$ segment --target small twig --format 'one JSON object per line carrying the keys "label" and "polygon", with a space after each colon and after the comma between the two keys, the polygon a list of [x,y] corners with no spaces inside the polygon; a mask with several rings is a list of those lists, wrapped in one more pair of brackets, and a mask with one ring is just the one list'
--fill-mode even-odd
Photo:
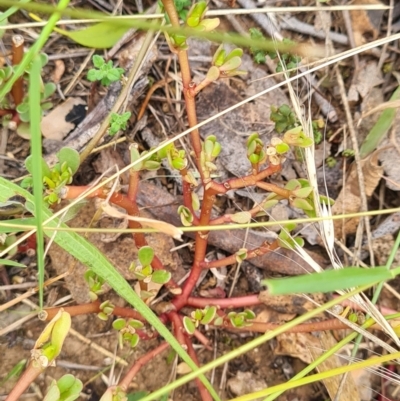
{"label": "small twig", "polygon": [[[12,38],[12,62],[14,66],[19,65],[23,59],[24,51],[24,39],[22,35],[14,35]],[[14,101],[15,107],[22,103],[24,96],[23,78],[22,76],[16,80],[12,87],[11,92]]]}

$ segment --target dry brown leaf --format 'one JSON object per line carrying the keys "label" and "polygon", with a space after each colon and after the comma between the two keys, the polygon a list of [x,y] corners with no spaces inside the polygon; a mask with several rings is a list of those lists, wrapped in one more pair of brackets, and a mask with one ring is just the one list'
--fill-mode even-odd
{"label": "dry brown leaf", "polygon": [[[338,398],[335,398],[339,390],[341,380],[343,376],[335,376],[325,380],[323,382],[330,396],[330,399],[340,401],[359,401],[360,399],[359,392],[355,383],[351,375],[347,375],[344,385],[340,390],[340,394]],[[336,345],[336,341],[330,332],[319,332],[319,345],[314,347],[312,345],[309,349],[314,361],[326,351]],[[341,360],[335,355],[333,355],[317,366],[317,369],[320,373],[328,371],[342,366]]]}
{"label": "dry brown leaf", "polygon": [[176,373],[179,375],[187,374],[193,371],[192,370],[185,362],[184,362],[182,362],[177,365]]}
{"label": "dry brown leaf", "polygon": [[75,98],[71,97],[56,107],[48,114],[42,119],[41,124],[41,129],[42,133],[45,138],[55,140],[62,141],[67,134],[75,128],[76,124],[72,121],[68,119],[68,115],[75,109],[80,106],[81,107],[87,104],[80,98]]}
{"label": "dry brown leaf", "polygon": [[[308,364],[310,364],[327,350],[333,347],[336,343],[332,336],[329,332],[319,332],[318,337],[308,333],[283,333],[277,337],[278,345],[274,352],[278,355],[288,355],[292,357],[297,358]],[[357,389],[351,376],[348,377],[340,394],[338,401],[360,401]],[[340,384],[341,376],[336,376],[322,381],[323,382],[332,400],[334,399]],[[318,372],[324,372],[341,366],[340,361],[337,356],[332,356],[317,366]]]}
{"label": "dry brown leaf", "polygon": [[[356,166],[357,165],[353,164],[344,186],[341,191],[332,208],[332,215],[355,213],[360,211],[361,204],[360,191]],[[367,158],[361,161],[361,167],[363,172],[365,184],[365,193],[367,197],[371,196],[378,184],[383,174],[383,169],[378,163],[379,150],[376,151]],[[342,231],[343,226],[346,235],[352,234],[356,232],[359,220],[356,216],[355,218],[334,220],[335,236],[338,238],[342,238],[344,233]]]}
{"label": "dry brown leaf", "polygon": [[284,333],[277,336],[277,346],[274,351],[276,355],[287,355],[292,357],[297,358],[308,364],[310,364],[313,360],[310,350],[310,348],[321,348],[320,340],[309,333]]}
{"label": "dry brown leaf", "polygon": [[349,102],[358,102],[360,97],[364,99],[369,96],[372,89],[373,88],[380,85],[384,82],[381,70],[378,65],[378,61],[373,61],[365,62],[361,61],[359,68],[356,72],[352,83],[349,89],[348,96]]}
{"label": "dry brown leaf", "polygon": [[[366,41],[363,35],[367,33],[371,34],[374,40],[378,37],[379,29],[384,11],[385,10],[370,10],[368,11],[360,9],[362,10],[351,11],[350,13],[351,17],[355,43],[358,46],[362,45]],[[384,6],[384,4],[377,0],[355,0],[351,3],[354,5],[359,5],[376,4]]]}
{"label": "dry brown leaf", "polygon": [[[313,302],[300,295],[271,295],[266,291],[261,291],[258,297],[260,301],[270,308],[280,313],[284,313],[301,315],[307,312],[316,308],[316,304]],[[324,294],[313,294],[313,298],[316,303],[320,304],[324,303]]]}
{"label": "dry brown leaf", "polygon": [[55,68],[52,74],[52,76],[51,81],[53,81],[55,83],[59,83],[65,71],[65,64],[62,60],[58,59],[60,60],[54,60]]}
{"label": "dry brown leaf", "polygon": [[182,240],[181,237],[184,232],[173,225],[162,221],[136,216],[131,216],[126,214],[119,211],[114,207],[110,205],[106,202],[102,202],[101,207],[105,213],[112,217],[121,218],[126,218],[129,220],[137,222],[144,226],[152,228],[164,233],[178,240]]}

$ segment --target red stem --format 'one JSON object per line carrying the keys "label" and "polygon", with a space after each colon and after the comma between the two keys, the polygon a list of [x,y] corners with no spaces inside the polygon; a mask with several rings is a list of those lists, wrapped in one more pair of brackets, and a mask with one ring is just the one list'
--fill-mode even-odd
{"label": "red stem", "polygon": [[[228,180],[223,183],[217,183],[213,181],[210,183],[210,187],[214,192],[216,194],[224,194],[233,189],[238,189],[256,185],[260,181],[280,171],[282,167],[279,165],[271,165],[266,168],[255,175],[250,175],[239,178],[236,178]],[[281,187],[276,186],[277,189]]]}
{"label": "red stem", "polygon": [[[203,383],[197,378],[196,377],[195,381],[200,393],[201,399],[204,401],[211,401],[213,400],[207,389],[205,387]],[[197,366],[199,366],[199,362],[191,340],[188,336],[185,336],[187,351],[192,360],[194,361]]]}
{"label": "red stem", "polygon": [[[279,248],[279,244],[277,239],[270,244],[268,242],[264,242],[260,247],[254,249],[247,252],[247,257],[243,260],[248,260],[256,257],[264,255]],[[237,263],[237,256],[234,254],[227,257],[220,259],[208,262],[202,262],[200,266],[204,269],[216,268],[234,264]]]}
{"label": "red stem", "polygon": [[219,299],[221,298],[205,298],[189,297],[187,301],[186,305],[197,308],[203,308],[207,306],[217,306],[223,309],[228,308],[239,308],[257,305],[263,303],[258,299],[258,295],[248,295],[248,296],[229,298]]}
{"label": "red stem", "polygon": [[[203,232],[199,231],[196,233],[195,244],[195,251],[193,265],[188,279],[184,284],[181,295],[173,300],[172,302],[177,310],[180,310],[186,303],[187,299],[195,286],[198,279],[202,271],[201,264],[204,260],[207,247],[208,232]],[[210,193],[210,190],[206,190],[204,196],[199,223],[202,226],[207,226],[210,220],[211,213],[215,200],[215,195]]]}
{"label": "red stem", "polygon": [[126,392],[131,382],[142,367],[156,356],[161,353],[169,347],[169,343],[164,342],[156,348],[153,349],[137,360],[136,362],[130,369],[123,379],[119,382],[118,386],[121,387],[124,392]]}
{"label": "red stem", "polygon": [[174,327],[174,331],[176,338],[180,344],[184,347],[186,342],[185,337],[185,330],[183,326],[182,322],[179,316],[176,312],[172,311],[174,312],[169,312],[167,315]]}
{"label": "red stem", "polygon": [[24,392],[44,370],[44,369],[37,367],[32,366],[36,362],[30,361],[26,369],[16,384],[8,395],[5,401],[15,401],[19,400],[21,396]]}
{"label": "red stem", "polygon": [[[64,306],[63,310],[73,316],[81,315],[91,313],[97,313],[101,312],[100,307],[101,302],[97,300],[96,302],[91,303],[72,306]],[[112,313],[114,316],[118,316],[126,318],[130,318],[146,322],[146,320],[139,313],[134,310],[130,308],[115,306]],[[50,321],[58,312],[60,308],[58,307],[46,309],[45,310],[47,313],[46,321]]]}

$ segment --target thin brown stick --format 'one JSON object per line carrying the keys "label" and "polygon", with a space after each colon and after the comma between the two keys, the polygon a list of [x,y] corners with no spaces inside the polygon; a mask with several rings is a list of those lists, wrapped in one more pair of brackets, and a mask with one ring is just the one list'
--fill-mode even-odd
{"label": "thin brown stick", "polygon": [[[19,65],[23,59],[24,51],[24,39],[22,35],[13,35],[11,42],[12,42],[12,60],[13,66]],[[15,107],[22,103],[24,96],[23,78],[21,77],[17,79],[12,87],[11,92],[12,96],[14,100]]]}

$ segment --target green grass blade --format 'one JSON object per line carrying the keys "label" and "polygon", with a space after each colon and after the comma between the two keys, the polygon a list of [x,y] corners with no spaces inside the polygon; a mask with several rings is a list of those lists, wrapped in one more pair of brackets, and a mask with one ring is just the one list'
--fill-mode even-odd
{"label": "green grass blade", "polygon": [[12,379],[18,379],[25,367],[27,361],[28,360],[24,359],[20,361],[15,365],[11,369],[4,378],[0,382],[0,387],[4,385],[7,382]]}
{"label": "green grass blade", "polygon": [[[55,242],[77,259],[92,270],[106,281],[115,291],[135,308],[159,333],[171,346],[182,359],[195,373],[199,369],[187,353],[182,347],[173,335],[160,321],[154,313],[140,298],[133,290],[130,285],[118,272],[100,251],[96,247],[74,232],[66,231],[59,231],[55,237]],[[0,202],[4,201],[12,196],[17,194],[23,196],[28,201],[33,202],[33,196],[19,186],[0,177]],[[42,210],[43,219],[47,227],[66,227],[66,225],[60,223],[58,219],[46,221],[52,217],[52,213],[49,209],[44,207]],[[198,376],[215,400],[220,400],[217,394],[203,374]],[[44,232],[48,236],[52,236],[52,231]]]}
{"label": "green grass blade", "polygon": [[[13,6],[15,7],[11,7],[2,13],[0,17],[0,23],[11,16],[12,15],[19,10],[19,7],[17,7]],[[19,3],[20,4],[25,4],[30,2],[32,0],[20,0]]]}
{"label": "green grass blade", "polygon": [[0,265],[10,266],[17,267],[26,268],[26,265],[20,263],[12,260],[4,259],[0,259]]}
{"label": "green grass blade", "polygon": [[352,267],[348,267],[342,269],[325,271],[320,273],[315,273],[298,276],[279,279],[265,279],[260,282],[267,287],[268,291],[271,295],[301,293],[307,293],[328,292],[366,285],[370,285],[394,278],[394,272],[386,270],[386,267],[377,267],[369,269],[365,269]]}
{"label": "green grass blade", "polygon": [[25,227],[23,226],[31,226],[36,224],[36,219],[31,217],[27,218],[15,219],[7,221],[2,221],[0,227],[0,233],[14,233],[18,232],[27,231]]}
{"label": "green grass blade", "polygon": [[[397,109],[393,108],[388,108],[382,112],[377,121],[368,134],[360,148],[360,158],[365,158],[375,150],[387,134],[394,120],[396,115]],[[390,101],[399,100],[400,98],[400,85],[391,96]]]}
{"label": "green grass blade", "polygon": [[40,88],[41,78],[41,61],[37,54],[32,63],[30,72],[29,89],[30,132],[31,134],[31,151],[33,163],[33,188],[36,224],[37,230],[36,234],[37,250],[38,282],[39,280],[39,300],[40,310],[43,306],[44,265],[44,235],[42,226],[43,218],[42,212],[43,208],[43,189],[42,154],[42,150],[41,131],[40,127],[41,117],[40,96],[41,92]]}

